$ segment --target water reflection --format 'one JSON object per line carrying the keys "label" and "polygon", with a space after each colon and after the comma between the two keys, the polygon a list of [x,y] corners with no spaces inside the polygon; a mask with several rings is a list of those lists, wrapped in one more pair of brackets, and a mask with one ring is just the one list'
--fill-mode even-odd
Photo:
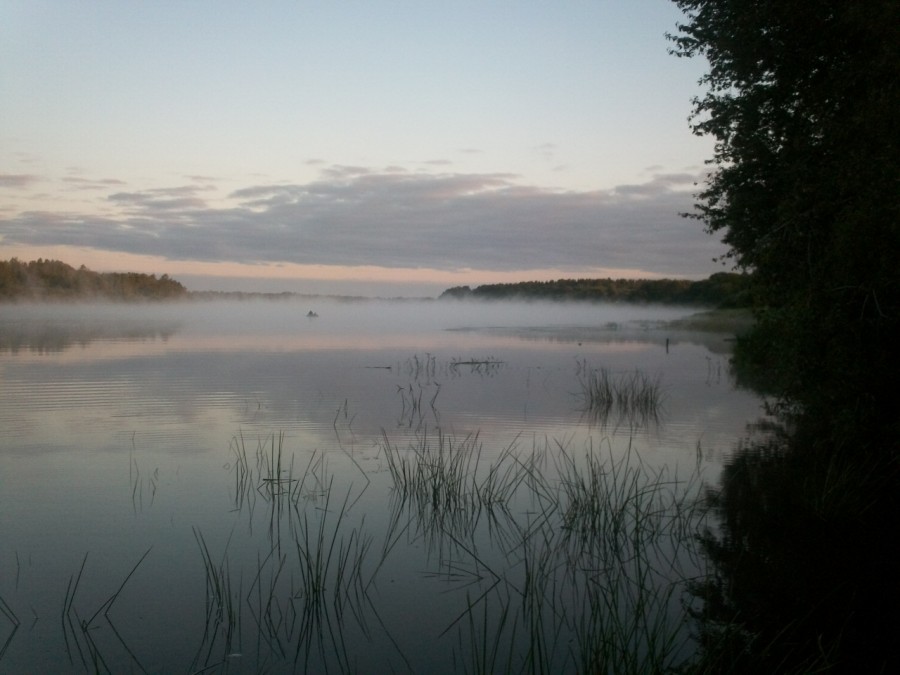
{"label": "water reflection", "polygon": [[171,321],[144,321],[139,319],[96,322],[97,321],[45,319],[24,321],[5,321],[0,324],[0,353],[7,352],[18,354],[23,351],[31,352],[41,355],[64,352],[75,347],[85,348],[92,343],[99,341],[114,342],[124,342],[154,340],[167,341],[179,330],[179,323]]}
{"label": "water reflection", "polygon": [[896,609],[899,598],[896,566],[898,503],[895,490],[897,474],[889,454],[868,458],[855,447],[832,447],[822,441],[821,425],[811,418],[783,418],[759,423],[723,469],[720,487],[709,495],[718,526],[703,538],[704,552],[713,565],[714,575],[695,590],[704,601],[699,616],[708,672],[758,673],[855,672],[879,673],[898,672],[900,658],[892,642],[900,629]]}
{"label": "water reflection", "polygon": [[[716,448],[726,448],[760,401],[710,373],[718,357],[698,340],[673,341],[667,352],[662,335],[647,327],[604,333],[611,309],[553,308],[553,321],[535,340],[535,308],[498,305],[448,317],[436,304],[320,305],[312,322],[304,305],[225,304],[213,306],[17,309],[0,317],[0,330],[15,335],[24,323],[77,327],[62,351],[0,351],[0,424],[4,432],[0,463],[4,517],[0,525],[0,640],[3,668],[52,672],[62,669],[170,671],[287,672],[311,669],[356,670],[363,659],[388,671],[591,670],[624,651],[633,656],[632,670],[679,662],[694,650],[679,602],[685,579],[696,577],[698,560],[691,538],[698,470],[716,479]],[[616,398],[587,417],[579,373],[606,372],[615,390],[620,378],[643,372],[662,403],[643,416],[637,398]],[[560,339],[580,324],[600,330],[595,339]],[[652,310],[615,308],[645,320]],[[662,652],[646,641],[666,636]],[[644,610],[647,623],[624,622]],[[38,618],[25,633],[29,606]],[[78,326],[109,325],[92,334]]]}

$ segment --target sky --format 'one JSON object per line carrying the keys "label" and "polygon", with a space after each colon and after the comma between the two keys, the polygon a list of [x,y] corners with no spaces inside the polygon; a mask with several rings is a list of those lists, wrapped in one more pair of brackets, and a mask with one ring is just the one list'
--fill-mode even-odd
{"label": "sky", "polygon": [[713,141],[692,134],[687,120],[707,62],[672,57],[665,35],[683,18],[670,0],[451,1],[287,1],[0,0],[0,259],[51,258],[101,271],[134,271],[173,276],[193,290],[252,290],[382,296],[434,296],[450,286],[581,277],[702,278],[726,268],[714,260],[726,250],[698,221],[684,217],[708,173]]}

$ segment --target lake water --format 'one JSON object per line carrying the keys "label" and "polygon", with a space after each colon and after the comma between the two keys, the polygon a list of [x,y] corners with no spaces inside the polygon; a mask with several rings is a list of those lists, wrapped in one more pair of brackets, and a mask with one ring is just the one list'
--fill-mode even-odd
{"label": "lake water", "polygon": [[[629,653],[634,673],[652,663],[676,663],[694,650],[683,608],[683,581],[705,572],[688,533],[703,518],[690,505],[703,484],[717,481],[722,461],[761,411],[758,396],[736,388],[728,372],[728,334],[675,331],[665,323],[691,313],[690,309],[576,304],[296,300],[145,305],[2,306],[0,315],[0,672],[375,672],[618,671]],[[593,379],[605,382],[619,397],[591,404],[584,388]]]}

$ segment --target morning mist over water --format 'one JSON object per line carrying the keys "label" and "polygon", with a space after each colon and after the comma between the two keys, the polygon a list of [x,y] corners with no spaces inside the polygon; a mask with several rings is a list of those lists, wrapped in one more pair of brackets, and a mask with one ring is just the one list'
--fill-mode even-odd
{"label": "morning mist over water", "polygon": [[[701,570],[668,518],[649,526],[651,513],[684,513],[761,408],[757,395],[736,388],[728,372],[729,334],[692,332],[669,323],[693,312],[684,308],[618,305],[452,301],[305,300],[6,306],[0,316],[0,426],[5,430],[0,462],[4,514],[0,596],[11,610],[0,667],[38,667],[161,671],[227,668],[229,672],[335,670],[383,670],[451,672],[491,647],[496,667],[519,667],[543,643],[543,666],[559,672],[579,672],[599,635],[654,662],[676,663],[696,649],[683,620],[683,582]],[[673,646],[663,655],[621,627],[639,602]],[[613,545],[635,508],[646,508],[648,526],[639,556]],[[605,407],[592,402],[586,387],[597,378],[622,395]],[[655,383],[657,395],[644,407],[624,395],[642,383]],[[594,569],[601,564],[610,571],[604,596],[593,596]],[[620,502],[590,506],[589,495],[605,495]],[[605,609],[582,603],[602,598],[616,601]],[[649,577],[633,561],[648,562]]]}

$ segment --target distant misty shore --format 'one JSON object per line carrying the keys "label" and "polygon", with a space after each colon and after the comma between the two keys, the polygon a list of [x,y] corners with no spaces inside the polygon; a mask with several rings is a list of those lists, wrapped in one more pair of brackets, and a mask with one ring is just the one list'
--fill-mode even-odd
{"label": "distant misty shore", "polygon": [[[140,302],[175,301],[324,299],[350,302],[376,299],[372,297],[313,294],[289,292],[190,291],[181,283],[165,274],[161,276],[137,273],[99,273],[82,266],[77,269],[61,261],[40,259],[24,263],[14,258],[0,263],[0,303],[25,302],[66,302],[89,301]],[[440,301],[495,300],[610,302],[649,304],[675,304],[727,308],[750,307],[751,279],[748,275],[722,272],[698,281],[679,279],[566,279],[485,285],[474,287],[460,286],[447,289],[436,299]],[[434,300],[434,298],[397,298],[389,300]]]}

